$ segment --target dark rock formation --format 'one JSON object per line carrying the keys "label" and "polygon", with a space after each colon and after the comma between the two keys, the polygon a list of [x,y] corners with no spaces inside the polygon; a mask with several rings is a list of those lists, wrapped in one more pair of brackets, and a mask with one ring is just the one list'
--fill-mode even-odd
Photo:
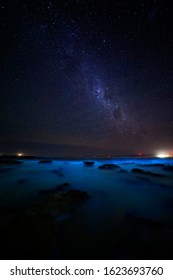
{"label": "dark rock formation", "polygon": [[173,166],[169,165],[168,165],[163,168],[161,169],[165,171],[173,172]]}
{"label": "dark rock formation", "polygon": [[85,161],[83,162],[85,166],[94,166],[95,162],[93,161]]}
{"label": "dark rock formation", "polygon": [[122,169],[120,169],[119,172],[122,173],[127,173],[129,171]]}
{"label": "dark rock formation", "polygon": [[156,221],[151,220],[146,218],[140,217],[139,216],[128,213],[126,215],[127,218],[133,222],[134,222],[142,226],[147,227],[145,226],[157,228],[162,228],[163,226],[162,224]]}
{"label": "dark rock formation", "polygon": [[137,176],[137,178],[143,181],[146,181],[151,182],[149,178]]}
{"label": "dark rock formation", "polygon": [[68,200],[83,201],[87,200],[89,197],[90,199],[90,197],[87,192],[83,191],[81,191],[72,189],[70,190],[66,193],[65,192],[64,197],[68,199]]}
{"label": "dark rock formation", "polygon": [[137,168],[135,168],[130,171],[133,173],[135,173],[143,175],[147,175],[155,177],[165,177],[165,175],[151,172],[149,171],[145,171],[141,169]]}
{"label": "dark rock formation", "polygon": [[60,177],[64,177],[64,175],[62,171],[62,168],[56,170],[52,170],[52,174],[53,173]]}
{"label": "dark rock formation", "polygon": [[140,166],[149,167],[163,167],[166,165],[164,164],[158,164],[160,163],[156,164],[152,163],[154,164],[140,164]]}
{"label": "dark rock formation", "polygon": [[66,182],[67,183],[64,183],[55,187],[56,188],[50,189],[41,189],[39,192],[40,195],[42,195],[46,196],[50,194],[57,193],[57,192],[66,190],[70,185],[70,184]]}
{"label": "dark rock formation", "polygon": [[117,165],[115,164],[104,164],[100,166],[97,168],[101,169],[110,170],[117,169],[121,168]]}
{"label": "dark rock formation", "polygon": [[8,211],[3,211],[3,217],[0,224],[0,240],[1,250],[0,255],[5,259],[38,259],[47,258],[51,253],[54,247],[55,243],[55,236],[58,236],[54,226],[52,217],[48,214],[44,212],[38,211],[33,212],[31,208],[16,210],[15,208]]}
{"label": "dark rock formation", "polygon": [[[64,238],[64,234],[62,237],[62,227],[66,221],[72,217],[77,213],[79,204],[83,202],[89,198],[89,195],[84,191],[75,190],[73,189],[68,191],[69,183],[65,183],[58,186],[52,190],[41,190],[40,192],[46,196],[46,199],[40,200],[36,203],[33,204],[15,208],[8,208],[0,207],[0,248],[1,246],[0,255],[1,259],[52,259],[55,250],[59,250],[60,246],[61,238]],[[66,189],[68,190],[64,193],[58,191]]]}
{"label": "dark rock formation", "polygon": [[24,179],[20,179],[16,182],[19,184],[25,184],[26,182],[26,180]]}
{"label": "dark rock formation", "polygon": [[4,174],[8,172],[9,171],[13,170],[13,168],[0,167],[0,174]]}
{"label": "dark rock formation", "polygon": [[41,160],[37,163],[45,164],[48,163],[52,163],[52,160]]}
{"label": "dark rock formation", "polygon": [[0,158],[0,164],[6,164],[10,165],[15,164],[21,164],[24,162],[17,160],[5,159],[1,158],[3,159]]}

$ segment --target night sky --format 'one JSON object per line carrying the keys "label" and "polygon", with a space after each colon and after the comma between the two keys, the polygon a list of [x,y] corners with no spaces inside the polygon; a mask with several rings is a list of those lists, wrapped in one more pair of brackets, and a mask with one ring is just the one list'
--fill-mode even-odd
{"label": "night sky", "polygon": [[0,153],[22,152],[25,154],[77,156],[88,155],[107,156],[135,154],[140,152],[147,154],[162,150],[173,150],[173,52],[173,23],[172,10],[167,1],[113,1],[103,0],[35,1],[8,1],[0,1],[0,108]]}

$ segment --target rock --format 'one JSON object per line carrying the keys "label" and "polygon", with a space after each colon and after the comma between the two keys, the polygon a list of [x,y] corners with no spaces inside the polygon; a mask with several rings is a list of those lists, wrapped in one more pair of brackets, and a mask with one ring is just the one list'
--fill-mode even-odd
{"label": "rock", "polygon": [[71,216],[76,210],[77,205],[84,202],[90,197],[87,192],[75,190],[73,189],[65,192],[54,191],[50,193],[44,193],[46,199],[42,201],[39,205],[35,206],[35,211],[48,213],[49,214],[54,217],[58,215],[58,216],[62,214],[67,214]]}
{"label": "rock", "polygon": [[11,168],[1,167],[0,170],[0,174],[4,174],[8,172],[9,171],[13,170],[13,168]]}
{"label": "rock", "polygon": [[143,181],[147,181],[150,182],[150,179],[148,178],[137,176],[137,178]]}
{"label": "rock", "polygon": [[52,170],[53,173],[60,177],[64,177],[64,174],[62,172],[62,168],[56,170]]}
{"label": "rock", "polygon": [[173,172],[173,166],[169,165],[167,166],[166,166],[163,168],[161,169],[165,171]]}
{"label": "rock", "polygon": [[61,222],[65,221],[71,217],[72,216],[68,213],[61,213],[63,214],[56,215],[54,218],[55,221],[57,222]]}
{"label": "rock", "polygon": [[122,173],[127,173],[129,171],[122,169],[120,169],[119,172]]}
{"label": "rock", "polygon": [[17,164],[21,164],[24,162],[17,160],[4,159],[0,159],[0,164],[10,164],[8,165]]}
{"label": "rock", "polygon": [[59,184],[56,188],[56,191],[64,191],[68,189],[70,185],[69,183],[64,183],[60,185]]}
{"label": "rock", "polygon": [[81,191],[72,189],[70,190],[66,193],[64,195],[65,199],[66,197],[71,200],[83,201],[89,199],[87,198],[91,198],[90,197],[87,192],[83,191]]}
{"label": "rock", "polygon": [[117,169],[121,168],[117,165],[115,164],[104,164],[100,166],[97,168],[101,169],[110,170]]}
{"label": "rock", "polygon": [[37,163],[45,164],[48,163],[52,163],[52,160],[41,160]]}
{"label": "rock", "polygon": [[26,182],[26,180],[24,179],[20,179],[16,182],[19,184],[25,184]]}
{"label": "rock", "polygon": [[144,218],[140,217],[139,216],[128,213],[127,212],[126,216],[128,219],[132,221],[137,223],[138,224],[143,226],[147,226],[156,228],[160,228],[164,226],[160,223],[159,222]]}
{"label": "rock", "polygon": [[135,168],[131,170],[132,173],[136,173],[144,175],[147,175],[155,177],[165,177],[165,175],[151,172],[149,171],[145,171],[141,169],[137,168]]}
{"label": "rock", "polygon": [[48,195],[61,191],[63,191],[70,186],[70,184],[66,182],[67,183],[64,183],[55,187],[56,188],[50,189],[41,189],[39,192],[40,195],[48,196]]}
{"label": "rock", "polygon": [[156,164],[152,163],[154,164],[140,164],[140,166],[149,167],[163,167],[166,165],[164,164]]}
{"label": "rock", "polygon": [[0,227],[1,253],[0,251],[1,259],[3,255],[3,257],[9,259],[35,259],[48,258],[52,251],[54,247],[55,243],[55,239],[57,235],[57,232],[55,232],[55,228],[53,218],[48,214],[44,212],[34,212],[29,207],[24,210],[22,209],[16,211],[13,208],[4,215],[3,219],[1,219]]}
{"label": "rock", "polygon": [[83,162],[85,166],[94,166],[95,162],[93,161],[85,161]]}

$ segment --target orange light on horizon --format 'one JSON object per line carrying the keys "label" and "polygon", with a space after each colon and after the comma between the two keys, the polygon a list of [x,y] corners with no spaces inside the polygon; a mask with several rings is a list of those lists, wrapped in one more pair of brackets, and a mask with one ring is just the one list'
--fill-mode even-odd
{"label": "orange light on horizon", "polygon": [[22,157],[23,155],[23,153],[18,153],[17,155],[18,157]]}
{"label": "orange light on horizon", "polygon": [[166,158],[171,157],[171,155],[167,153],[158,153],[156,156],[156,157],[161,158]]}

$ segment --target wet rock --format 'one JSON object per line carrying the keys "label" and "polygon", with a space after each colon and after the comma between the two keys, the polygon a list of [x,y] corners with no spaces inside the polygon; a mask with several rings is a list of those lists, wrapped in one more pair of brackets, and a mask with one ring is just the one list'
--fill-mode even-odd
{"label": "wet rock", "polygon": [[98,167],[100,169],[110,170],[119,169],[120,167],[118,165],[114,164],[104,164]]}
{"label": "wet rock", "polygon": [[166,166],[163,168],[161,169],[165,171],[173,172],[173,166],[169,165],[167,166]]}
{"label": "wet rock", "polygon": [[52,190],[40,190],[45,194],[47,199],[34,204],[15,208],[8,208],[0,207],[0,216],[1,220],[0,227],[0,257],[7,259],[47,259],[51,258],[52,252],[57,248],[59,248],[59,244],[61,233],[61,225],[76,214],[78,203],[83,202],[90,197],[86,192],[72,189],[64,193],[60,193],[59,189],[69,188],[69,183],[65,183]]}
{"label": "wet rock", "polygon": [[127,173],[129,171],[122,169],[120,169],[119,172],[122,173]]}
{"label": "wet rock", "polygon": [[136,223],[140,225],[145,227],[146,226],[150,227],[159,228],[163,227],[164,226],[160,223],[156,221],[151,220],[146,218],[140,217],[136,215],[128,213],[126,215],[127,219],[131,220],[131,221]]}
{"label": "wet rock", "polygon": [[68,190],[70,191],[62,192],[64,193],[57,191],[51,193],[47,193],[44,198],[45,198],[41,203],[35,206],[35,211],[48,213],[49,214],[57,221],[59,221],[55,218],[62,215],[67,215],[72,216],[77,210],[77,208],[79,204],[84,202],[90,197],[86,192],[75,190]]}
{"label": "wet rock", "polygon": [[52,163],[52,160],[40,160],[41,161],[37,162],[41,164]]}
{"label": "wet rock", "polygon": [[143,181],[147,181],[150,182],[150,179],[148,178],[137,176],[137,178]]}
{"label": "wet rock", "polygon": [[66,193],[65,192],[64,197],[70,200],[84,201],[88,199],[89,197],[90,199],[90,197],[87,192],[83,191],[81,191],[72,189],[70,190]]}
{"label": "wet rock", "polygon": [[64,183],[60,185],[59,184],[56,188],[56,191],[65,191],[69,188],[70,184],[68,183]]}
{"label": "wet rock", "polygon": [[55,221],[57,222],[61,222],[65,221],[71,217],[72,216],[68,213],[61,213],[63,214],[56,215],[54,218]]}
{"label": "wet rock", "polygon": [[46,196],[57,192],[66,190],[70,185],[68,182],[66,182],[62,184],[55,187],[56,188],[50,189],[41,189],[39,192],[40,195],[42,195]]}
{"label": "wet rock", "polygon": [[22,164],[23,162],[18,160],[6,159],[0,159],[0,164],[10,164],[8,165],[17,164]]}
{"label": "wet rock", "polygon": [[52,170],[52,173],[60,177],[64,177],[64,175],[62,171],[62,168],[56,170]]}
{"label": "wet rock", "polygon": [[154,164],[140,164],[140,166],[149,167],[163,167],[166,165],[164,164],[158,164],[160,163],[156,164],[152,163]]}
{"label": "wet rock", "polygon": [[0,225],[0,239],[1,251],[0,253],[1,257],[9,259],[41,259],[49,256],[54,248],[55,240],[57,233],[55,230],[53,219],[50,215],[44,212],[35,212],[30,208],[23,209],[17,210],[13,209],[7,211],[3,213],[4,217]]}
{"label": "wet rock", "polygon": [[85,166],[94,166],[95,162],[93,161],[85,161],[83,162]]}
{"label": "wet rock", "polygon": [[26,180],[24,179],[20,179],[16,182],[19,184],[25,184],[26,182]]}
{"label": "wet rock", "polygon": [[7,168],[1,167],[0,170],[0,174],[1,174],[9,173],[7,172],[13,170],[13,168]]}
{"label": "wet rock", "polygon": [[143,175],[147,175],[155,177],[165,177],[165,175],[151,172],[149,171],[145,171],[141,169],[137,168],[135,168],[130,171],[133,173],[135,173]]}

